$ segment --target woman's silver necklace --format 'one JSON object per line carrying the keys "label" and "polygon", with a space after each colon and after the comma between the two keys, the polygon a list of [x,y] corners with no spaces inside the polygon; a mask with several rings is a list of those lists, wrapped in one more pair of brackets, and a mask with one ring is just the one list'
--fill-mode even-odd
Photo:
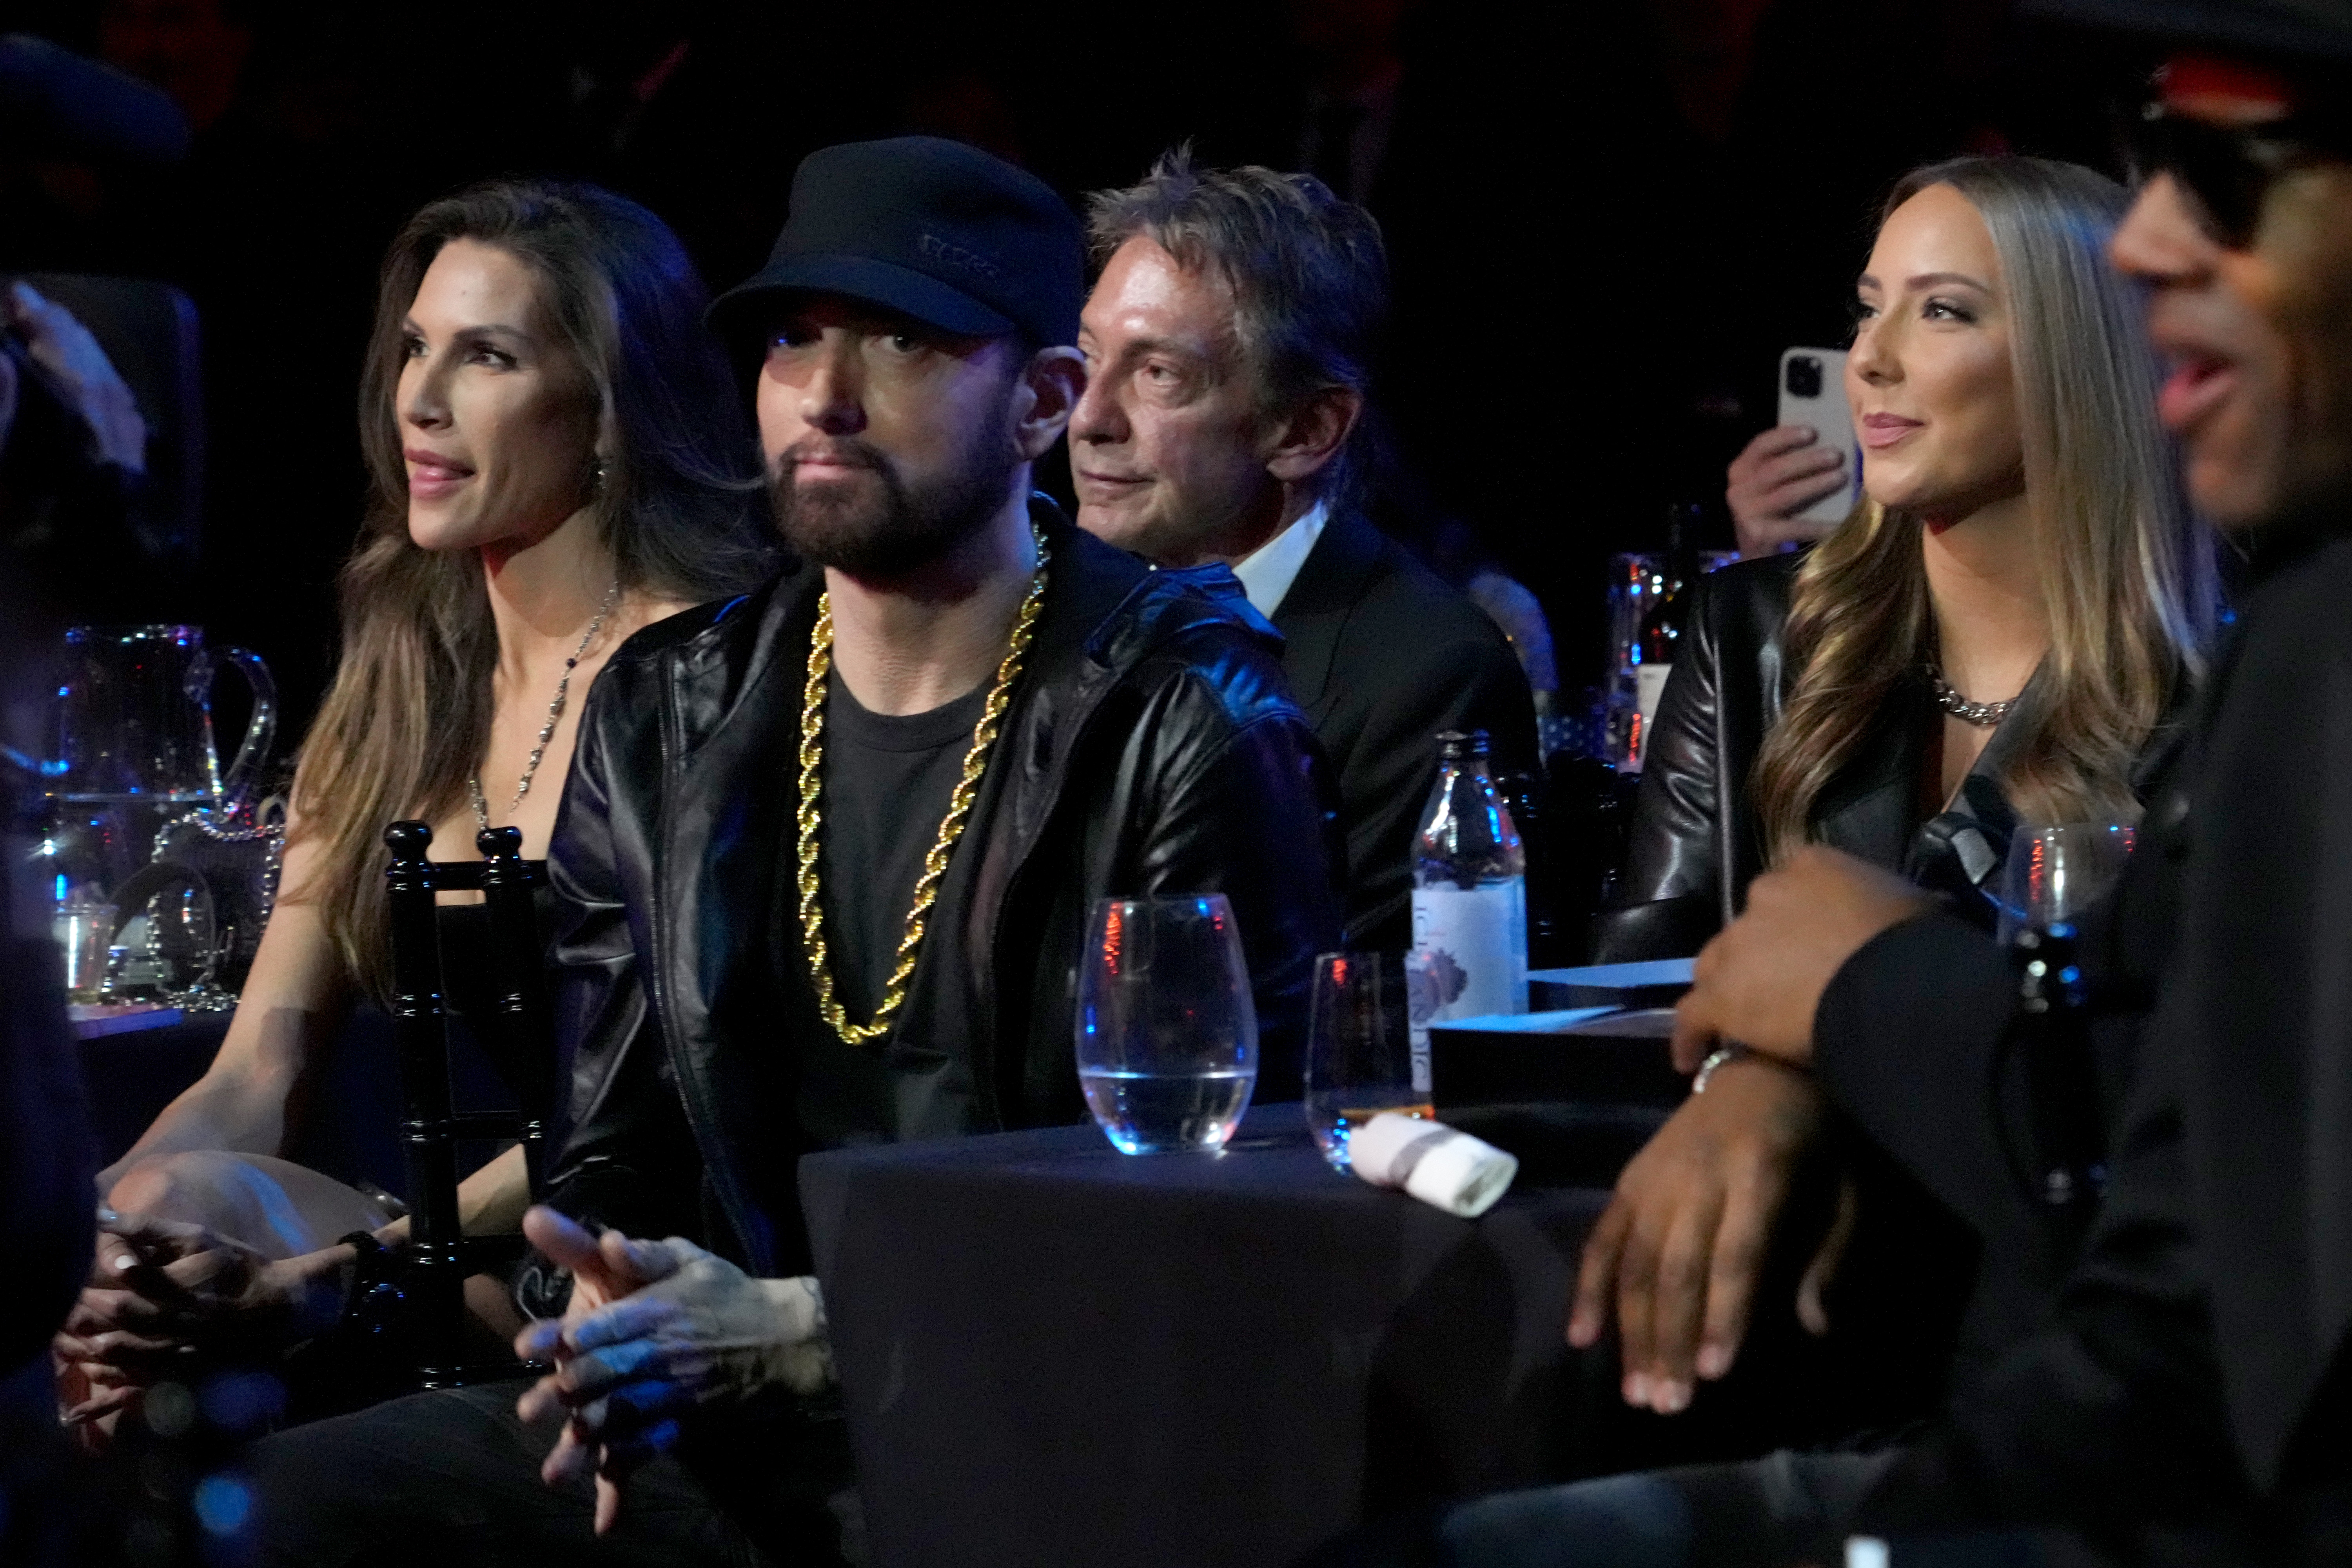
{"label": "woman's silver necklace", "polygon": [[1948,682],[1939,668],[1931,666],[1928,670],[1936,701],[1941,710],[1972,726],[1990,728],[1998,725],[2007,717],[2016,701],[2017,698],[1993,702],[1979,703],[1969,700]]}
{"label": "woman's silver necklace", "polygon": [[[616,577],[571,658],[567,658],[544,722],[530,752],[508,813],[510,818],[525,798],[566,704],[570,678],[619,599],[621,588]],[[470,795],[479,827],[486,832],[492,826],[478,771],[469,776]]]}

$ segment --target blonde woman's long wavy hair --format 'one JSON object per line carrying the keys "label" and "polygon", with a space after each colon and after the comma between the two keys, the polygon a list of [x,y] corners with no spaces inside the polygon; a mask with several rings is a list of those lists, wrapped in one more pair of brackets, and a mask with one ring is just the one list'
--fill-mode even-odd
{"label": "blonde woman's long wavy hair", "polygon": [[411,542],[396,398],[404,319],[428,266],[446,244],[463,238],[501,249],[528,266],[568,347],[588,371],[601,405],[602,459],[583,457],[582,490],[625,586],[694,604],[744,592],[773,571],[777,556],[744,402],[723,354],[701,324],[707,292],[677,237],[647,209],[593,185],[503,179],[475,187],[422,208],[393,242],[385,259],[359,399],[360,432],[371,489],[360,542],[339,578],[343,644],[336,677],[303,746],[292,793],[297,834],[318,846],[313,869],[287,900],[316,905],[345,973],[380,997],[388,990],[388,931],[381,833],[394,819],[438,820],[458,806],[488,741],[498,638],[477,552],[426,552]]}
{"label": "blonde woman's long wavy hair", "polygon": [[[2024,476],[2052,639],[2042,677],[2048,700],[2019,716],[2033,725],[1998,781],[2025,821],[2130,820],[2137,812],[2127,781],[2134,757],[2160,717],[2174,682],[2200,672],[2218,606],[2210,538],[2190,519],[2172,449],[2154,414],[2159,374],[2136,289],[2106,263],[2105,244],[2129,202],[2124,188],[2084,167],[2041,159],[1969,157],[1924,167],[1903,178],[1887,199],[1881,222],[1915,194],[1938,184],[1954,187],[1984,218],[2000,261],[2022,435]],[[1797,575],[1786,638],[1795,683],[1758,757],[1751,793],[1765,845],[1776,863],[1807,841],[1821,793],[1854,755],[1900,684],[1934,656],[1937,636],[1925,578],[1920,519],[1867,500],[1811,552]]]}

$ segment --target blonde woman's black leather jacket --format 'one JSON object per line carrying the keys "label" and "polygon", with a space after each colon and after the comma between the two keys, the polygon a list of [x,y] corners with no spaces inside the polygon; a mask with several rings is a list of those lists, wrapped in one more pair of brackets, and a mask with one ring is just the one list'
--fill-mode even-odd
{"label": "blonde woman's black leather jacket", "polygon": [[1780,715],[1784,694],[1784,633],[1799,553],[1733,563],[1704,576],[1694,588],[1675,666],[1653,719],[1625,865],[1609,907],[1596,918],[1593,962],[1613,963],[1691,955],[1738,912],[1747,884],[1763,867],[1760,832],[1747,793],[1748,778],[1764,736]]}
{"label": "blonde woman's black leather jacket", "polygon": [[[1785,645],[1787,617],[1801,553],[1790,553],[1730,564],[1702,578],[1693,595],[1681,648],[1655,713],[1622,876],[1608,907],[1595,919],[1594,963],[1692,955],[1744,906],[1746,889],[1767,861],[1750,789],[1756,760],[1792,679]],[[1942,720],[1924,670],[1900,671],[1859,746],[1822,791],[1811,813],[1811,837],[1949,895],[1962,916],[1990,927],[1999,877],[2017,816],[1999,783],[2047,691],[2039,671],[2024,689],[2010,719],[1996,729],[1945,811],[1924,815],[1920,784]],[[2137,762],[2132,781],[2136,789],[2156,753],[2148,750]],[[2158,749],[2178,727],[2168,720],[2149,740]]]}
{"label": "blonde woman's black leather jacket", "polygon": [[[1104,895],[1222,890],[1233,903],[1254,983],[1261,1034],[1260,1099],[1297,1097],[1312,959],[1340,935],[1326,766],[1282,679],[1279,636],[1249,608],[1228,575],[1160,572],[1079,531],[1042,500],[1034,510],[1054,552],[1049,592],[963,845],[982,849],[968,908],[931,915],[961,921],[966,964],[919,968],[898,1029],[964,1029],[984,1125],[1012,1128],[1083,1118],[1074,1061],[1072,984],[1090,905]],[[805,568],[744,599],[685,612],[635,636],[609,661],[590,699],[549,861],[559,904],[557,1016],[570,1098],[548,1184],[558,1207],[620,1225],[642,1210],[637,1187],[698,1181],[709,1243],[764,1275],[807,1268],[794,1167],[812,1144],[794,1125],[792,1027],[774,963],[778,879],[788,871],[803,679],[822,574]],[[680,1149],[675,1129],[681,1105],[692,1146]]]}

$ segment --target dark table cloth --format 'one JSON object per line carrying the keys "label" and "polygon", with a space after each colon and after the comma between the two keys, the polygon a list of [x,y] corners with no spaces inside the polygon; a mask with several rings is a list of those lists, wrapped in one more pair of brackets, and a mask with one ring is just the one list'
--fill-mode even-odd
{"label": "dark table cloth", "polygon": [[[1606,1184],[1517,1188],[1479,1222],[1464,1221],[1328,1169],[1292,1104],[1254,1110],[1226,1154],[1123,1157],[1091,1126],[811,1154],[802,1164],[803,1201],[828,1306],[871,1542],[882,1568],[933,1564],[1265,1564],[1283,1563],[1372,1513],[1537,1481],[1575,1468],[1573,1427],[1594,1403],[1560,1336],[1579,1247],[1607,1199]],[[1612,1171],[1634,1140],[1615,1126],[1603,1138]]]}
{"label": "dark table cloth", "polygon": [[173,1011],[130,1020],[111,1020],[103,1034],[74,1030],[100,1163],[118,1160],[173,1100],[203,1075],[220,1046],[231,1018],[228,1013],[183,1014]]}

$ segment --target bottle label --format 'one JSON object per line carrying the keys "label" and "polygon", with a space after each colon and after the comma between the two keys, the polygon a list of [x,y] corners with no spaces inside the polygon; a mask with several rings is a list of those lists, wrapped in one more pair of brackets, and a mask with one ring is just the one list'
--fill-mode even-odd
{"label": "bottle label", "polygon": [[1412,894],[1413,961],[1409,979],[1412,1035],[1416,1088],[1424,1084],[1431,1023],[1480,1016],[1525,1014],[1528,1008],[1526,905],[1523,879],[1514,878],[1494,885],[1465,889],[1447,885],[1417,888]]}
{"label": "bottle label", "polygon": [[1636,773],[1641,772],[1647,751],[1652,725],[1664,688],[1673,667],[1670,663],[1653,663],[1645,661],[1635,668],[1638,721],[1630,748],[1628,760],[1622,772]]}

